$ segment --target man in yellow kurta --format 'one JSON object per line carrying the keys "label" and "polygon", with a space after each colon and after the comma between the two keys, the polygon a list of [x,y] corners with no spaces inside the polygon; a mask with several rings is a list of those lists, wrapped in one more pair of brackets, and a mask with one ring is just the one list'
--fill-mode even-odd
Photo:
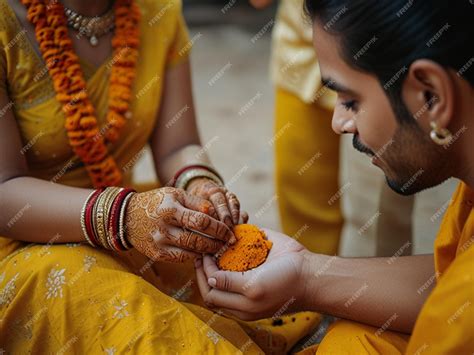
{"label": "man in yellow kurta", "polygon": [[378,328],[347,321],[336,322],[328,332],[318,349],[318,354],[331,352],[342,353],[348,349],[353,353],[387,354],[394,353],[421,354],[463,354],[472,353],[474,346],[473,328],[474,320],[474,278],[474,248],[470,247],[474,244],[474,191],[465,184],[461,183],[454,195],[452,204],[445,217],[435,244],[435,272],[432,278],[428,279],[426,284],[421,285],[416,291],[420,296],[424,292],[428,292],[429,284],[437,281],[437,286],[430,295],[420,313],[411,337]]}
{"label": "man in yellow kurta", "polygon": [[[312,43],[312,29],[310,21],[304,21],[303,0],[283,0],[278,3],[278,10],[272,34],[272,45],[270,69],[272,81],[275,87],[275,134],[279,137],[275,142],[275,184],[282,232],[295,238],[309,250],[316,253],[346,256],[391,256],[404,245],[404,255],[432,252],[434,237],[441,221],[437,216],[446,210],[446,204],[456,187],[456,181],[448,181],[434,188],[431,194],[422,194],[415,196],[400,196],[386,186],[383,173],[352,148],[352,137],[342,137],[332,134],[331,119],[335,106],[336,94],[321,83],[320,67]],[[260,8],[270,5],[273,0],[250,0],[255,7]],[[375,215],[376,221],[368,228],[362,228]],[[359,208],[362,203],[365,208]]]}
{"label": "man in yellow kurta", "polygon": [[329,354],[472,354],[474,350],[474,180],[474,151],[471,146],[474,135],[474,75],[472,54],[466,42],[474,33],[470,20],[473,10],[469,2],[446,3],[440,0],[417,2],[378,0],[351,1],[345,0],[305,0],[306,10],[313,21],[314,45],[318,54],[323,83],[339,93],[332,121],[333,130],[339,134],[352,134],[355,149],[370,156],[373,164],[383,170],[389,187],[403,195],[410,195],[439,184],[451,176],[461,179],[436,238],[434,255],[401,256],[403,250],[388,258],[341,258],[311,253],[295,240],[276,232],[265,230],[273,245],[267,260],[260,267],[245,273],[235,273],[218,270],[213,260],[207,256],[196,264],[199,286],[206,302],[242,319],[253,319],[283,312],[307,310],[330,314],[342,318],[331,326],[319,345],[304,349],[306,353]]}

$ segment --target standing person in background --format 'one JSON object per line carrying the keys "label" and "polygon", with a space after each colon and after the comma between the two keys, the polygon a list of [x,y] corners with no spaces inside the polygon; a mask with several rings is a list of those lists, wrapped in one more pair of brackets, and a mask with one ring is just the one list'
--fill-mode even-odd
{"label": "standing person in background", "polygon": [[[273,43],[271,63],[271,74],[275,87],[275,133],[279,138],[275,143],[276,165],[276,192],[278,196],[280,216],[283,232],[296,238],[309,249],[315,252],[333,255],[337,253],[343,220],[338,199],[331,204],[330,199],[338,189],[339,161],[339,137],[333,135],[330,122],[335,102],[335,96],[333,92],[322,86],[318,61],[311,43],[312,36],[311,25],[303,21],[302,12],[303,0],[285,0],[280,3],[273,35]],[[251,0],[252,5],[259,9],[271,4],[272,0]]]}

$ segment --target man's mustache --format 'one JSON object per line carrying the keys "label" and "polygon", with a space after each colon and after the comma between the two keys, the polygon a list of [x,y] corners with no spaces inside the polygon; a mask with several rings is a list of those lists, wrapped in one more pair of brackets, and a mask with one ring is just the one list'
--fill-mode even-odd
{"label": "man's mustache", "polygon": [[374,156],[375,154],[372,150],[364,145],[360,142],[358,134],[354,134],[353,137],[353,147],[358,151],[367,154],[371,156]]}

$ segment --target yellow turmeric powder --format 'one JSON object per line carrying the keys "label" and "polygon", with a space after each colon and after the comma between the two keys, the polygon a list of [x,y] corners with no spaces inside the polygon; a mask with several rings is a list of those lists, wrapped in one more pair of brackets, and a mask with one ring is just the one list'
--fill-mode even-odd
{"label": "yellow turmeric powder", "polygon": [[264,262],[272,246],[272,242],[267,239],[264,232],[260,230],[257,226],[248,224],[242,224],[234,226],[234,232],[237,242],[233,245],[221,255],[218,261],[218,265],[221,270],[234,271],[246,271],[258,266]]}

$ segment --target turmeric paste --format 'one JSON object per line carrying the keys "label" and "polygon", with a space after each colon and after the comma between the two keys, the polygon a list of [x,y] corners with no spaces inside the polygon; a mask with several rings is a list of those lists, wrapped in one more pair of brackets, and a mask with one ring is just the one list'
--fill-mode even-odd
{"label": "turmeric paste", "polygon": [[269,252],[272,246],[272,242],[267,239],[264,232],[260,230],[257,226],[249,224],[243,224],[234,226],[234,234],[237,240],[238,241],[221,255],[218,261],[218,265],[220,269],[230,271],[246,271],[256,267],[263,263],[266,259]]}

